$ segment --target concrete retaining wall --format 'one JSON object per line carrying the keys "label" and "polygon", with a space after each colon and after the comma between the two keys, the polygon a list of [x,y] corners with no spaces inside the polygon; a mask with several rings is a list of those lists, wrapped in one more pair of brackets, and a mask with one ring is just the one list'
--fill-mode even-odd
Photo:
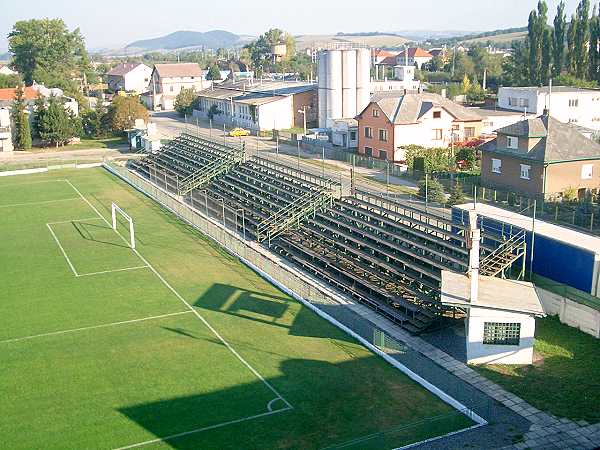
{"label": "concrete retaining wall", "polygon": [[575,302],[558,294],[537,287],[536,290],[538,294],[544,310],[549,315],[558,316],[561,322],[578,329],[597,338],[600,338],[600,311],[596,310],[592,308]]}

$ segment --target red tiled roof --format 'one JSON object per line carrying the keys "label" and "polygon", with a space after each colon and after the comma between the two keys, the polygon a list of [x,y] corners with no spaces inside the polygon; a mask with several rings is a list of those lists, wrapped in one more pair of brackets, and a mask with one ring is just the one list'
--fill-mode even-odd
{"label": "red tiled roof", "polygon": [[[4,88],[0,90],[0,101],[4,100],[5,101],[10,101],[16,99],[16,88]],[[26,100],[33,100],[37,98],[39,94],[37,90],[32,87],[25,87],[24,92],[24,96]]]}
{"label": "red tiled roof", "polygon": [[[409,48],[408,51],[408,56],[412,58],[417,57],[433,57],[430,53],[426,51],[421,48],[417,47],[418,48]],[[405,52],[403,51],[396,56],[400,57],[404,57],[405,56]]]}
{"label": "red tiled roof", "polygon": [[384,57],[384,58],[396,56],[397,54],[397,52],[392,52],[387,50],[379,49],[374,49],[373,52],[373,56],[378,57]]}
{"label": "red tiled roof", "polygon": [[383,59],[379,64],[384,65],[388,65],[393,66],[397,65],[397,59],[398,55],[394,54],[391,56],[389,56]]}
{"label": "red tiled roof", "polygon": [[110,70],[107,74],[107,75],[114,76],[122,76],[126,74],[138,66],[142,64],[140,63],[121,63]]}

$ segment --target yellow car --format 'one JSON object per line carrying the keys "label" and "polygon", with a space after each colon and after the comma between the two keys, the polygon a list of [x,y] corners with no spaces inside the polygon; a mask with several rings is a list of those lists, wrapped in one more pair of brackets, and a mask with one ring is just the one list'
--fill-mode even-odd
{"label": "yellow car", "polygon": [[247,130],[242,128],[233,128],[229,133],[230,136],[235,137],[249,136],[251,134],[250,131]]}

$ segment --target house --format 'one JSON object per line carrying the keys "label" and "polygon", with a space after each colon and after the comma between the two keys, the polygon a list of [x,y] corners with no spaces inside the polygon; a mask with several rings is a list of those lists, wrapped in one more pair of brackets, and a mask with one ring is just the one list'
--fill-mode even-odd
{"label": "house", "polygon": [[106,76],[106,81],[108,85],[108,89],[113,92],[121,91],[134,92],[141,94],[148,91],[150,80],[152,73],[152,69],[146,65],[141,63],[123,63],[116,66],[109,71]]}
{"label": "house", "polygon": [[600,187],[600,145],[584,136],[572,125],[563,123],[548,115],[537,116],[497,130],[497,137],[480,147],[482,154],[481,181],[484,186],[520,193],[533,197],[554,198],[559,197],[567,190],[575,189],[581,198],[588,191],[597,191]]}
{"label": "house", "polygon": [[[372,65],[375,66],[382,64],[382,62],[388,58],[395,58],[399,52],[395,52],[382,49],[372,49],[371,53]],[[393,65],[395,64],[390,64]]]}
{"label": "house", "polygon": [[537,116],[543,115],[545,109],[549,109],[551,116],[563,123],[573,123],[594,130],[600,130],[600,89],[583,89],[574,87],[558,86],[551,89],[547,87],[500,87],[498,94],[498,106],[509,110],[530,112]]}
{"label": "house", "polygon": [[[70,97],[64,96],[64,92],[58,88],[48,88],[43,85],[34,83],[33,85],[24,88],[24,98],[27,104],[27,108],[29,113],[33,112],[35,100],[39,97],[49,98],[51,96],[57,97],[62,99],[65,108],[76,116],[79,116],[79,106],[76,100]],[[16,97],[17,88],[5,88],[0,90],[0,107],[6,107],[10,108]],[[33,116],[30,113],[30,118]]]}
{"label": "house", "polygon": [[430,148],[435,147],[447,147],[453,143],[479,137],[481,132],[482,120],[480,116],[438,94],[420,93],[382,92],[374,95],[368,105],[357,117],[359,124],[359,135],[358,152],[371,157],[396,161],[405,160],[403,147],[414,144]]}
{"label": "house", "polygon": [[427,51],[419,47],[412,47],[401,51],[396,57],[395,65],[409,66],[407,65],[415,66],[419,69],[421,69],[433,59],[433,55]]}
{"label": "house", "polygon": [[469,110],[481,116],[482,120],[482,128],[481,133],[482,137],[494,137],[498,129],[514,124],[530,116],[534,117],[534,114],[525,113],[513,110],[490,106],[485,106],[483,107],[468,107]]}
{"label": "house", "polygon": [[0,153],[5,152],[13,152],[12,135],[11,124],[10,109],[2,107],[0,110]]}
{"label": "house", "polygon": [[174,101],[176,97],[183,88],[188,89],[194,89],[199,92],[211,86],[213,82],[205,80],[205,73],[197,63],[175,63],[171,64],[156,64],[152,72],[151,79],[151,90],[147,106],[155,110],[170,110],[174,109]]}
{"label": "house", "polygon": [[304,111],[306,111],[306,121],[309,126],[317,121],[317,87],[314,83],[302,82],[274,81],[257,81],[251,80],[228,81],[198,93],[198,107],[194,112],[194,116],[205,119],[211,116],[214,123],[225,123],[232,126],[242,127],[254,130],[286,129],[304,126]]}
{"label": "house", "polygon": [[8,76],[13,75],[17,75],[18,73],[10,68],[8,65],[0,64],[0,75],[6,75]]}

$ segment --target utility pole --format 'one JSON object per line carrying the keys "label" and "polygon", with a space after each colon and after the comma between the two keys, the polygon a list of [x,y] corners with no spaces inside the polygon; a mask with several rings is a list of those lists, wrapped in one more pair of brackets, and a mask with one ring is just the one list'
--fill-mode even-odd
{"label": "utility pole", "polygon": [[303,115],[303,123],[304,135],[307,135],[307,123],[306,110],[307,108],[305,104],[302,108],[302,110],[298,110],[298,114],[299,113]]}

